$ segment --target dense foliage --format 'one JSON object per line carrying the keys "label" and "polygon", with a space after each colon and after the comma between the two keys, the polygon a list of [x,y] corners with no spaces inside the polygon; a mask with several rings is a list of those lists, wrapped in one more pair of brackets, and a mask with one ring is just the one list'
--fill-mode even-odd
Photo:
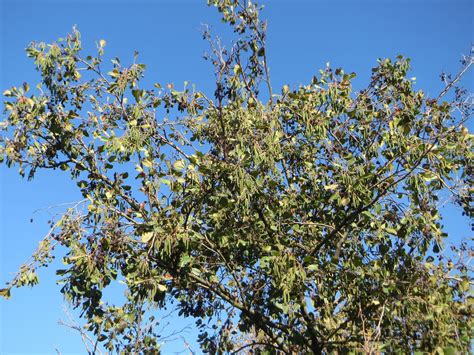
{"label": "dense foliage", "polygon": [[[408,79],[409,59],[379,60],[367,88],[356,92],[350,82],[356,75],[327,67],[302,87],[272,92],[266,55],[266,23],[260,20],[257,5],[235,0],[211,0],[240,37],[230,49],[223,49],[205,32],[213,50],[208,59],[214,64],[216,88],[213,98],[186,85],[181,91],[169,86],[146,89],[139,85],[146,65],[137,63],[125,67],[115,58],[110,69],[102,71],[105,41],[98,42],[98,55],[82,57],[79,31],[54,44],[34,43],[27,49],[42,77],[38,92],[30,95],[28,85],[4,91],[6,113],[0,137],[1,160],[31,180],[38,169],[61,169],[76,183],[84,198],[57,220],[31,260],[1,293],[8,298],[12,287],[37,284],[36,268],[50,262],[56,244],[66,248],[65,269],[60,271],[63,293],[73,306],[84,310],[85,330],[96,337],[100,347],[119,352],[159,351],[157,328],[147,309],[174,303],[182,316],[196,317],[202,349],[212,353],[242,351],[301,353],[362,351],[367,352],[468,351],[473,334],[471,276],[462,256],[473,252],[467,244],[459,246],[460,259],[441,256],[445,237],[439,208],[445,198],[461,206],[468,217],[472,217],[472,136],[464,126],[472,111],[466,93],[458,89],[451,103],[442,99],[459,78],[455,78],[438,98],[429,98]],[[120,280],[126,284],[126,305],[114,305],[101,298],[105,287]],[[472,57],[465,60],[465,70],[472,64]]]}

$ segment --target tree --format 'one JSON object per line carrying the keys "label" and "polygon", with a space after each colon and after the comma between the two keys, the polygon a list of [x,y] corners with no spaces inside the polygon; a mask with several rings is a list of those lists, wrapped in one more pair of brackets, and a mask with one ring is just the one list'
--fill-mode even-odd
{"label": "tree", "polygon": [[[137,62],[125,67],[116,58],[109,72],[103,71],[104,41],[99,42],[97,55],[82,57],[80,35],[76,29],[64,40],[50,45],[34,43],[26,49],[43,77],[38,93],[30,95],[28,85],[4,91],[6,114],[0,140],[1,160],[32,180],[38,169],[59,169],[69,174],[85,198],[69,209],[54,224],[34,255],[0,294],[9,298],[11,288],[38,283],[35,269],[50,262],[56,245],[66,247],[65,270],[57,270],[63,284],[62,292],[87,321],[86,328],[106,349],[127,352],[159,352],[153,320],[142,327],[145,309],[175,303],[184,317],[195,317],[202,349],[208,352],[313,353],[360,351],[370,352],[468,351],[473,337],[471,276],[462,256],[473,252],[465,243],[457,249],[461,258],[452,260],[440,254],[445,237],[439,207],[440,197],[447,195],[472,219],[472,136],[464,125],[473,112],[467,93],[455,85],[473,62],[472,55],[465,59],[460,74],[447,82],[447,87],[436,99],[414,90],[408,77],[409,59],[379,60],[367,88],[355,93],[351,81],[356,75],[328,67],[308,84],[293,90],[286,86],[275,94],[270,80],[266,48],[266,23],[259,18],[260,7],[250,1],[214,0],[208,3],[215,6],[240,37],[230,49],[223,49],[204,31],[211,44],[216,86],[214,98],[186,85],[180,92],[171,86],[145,89],[139,85],[146,66]],[[104,303],[102,289],[120,280],[127,284],[127,303],[121,306]],[[442,101],[452,87],[455,92],[452,102]]]}

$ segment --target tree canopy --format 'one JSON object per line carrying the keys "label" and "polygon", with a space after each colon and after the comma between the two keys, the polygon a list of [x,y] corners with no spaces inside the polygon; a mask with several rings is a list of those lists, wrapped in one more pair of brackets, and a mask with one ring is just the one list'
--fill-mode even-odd
{"label": "tree canopy", "polygon": [[[77,30],[53,44],[33,43],[26,49],[42,77],[34,94],[26,83],[5,91],[5,116],[0,128],[0,160],[31,180],[39,169],[58,169],[69,175],[84,197],[53,222],[51,231],[42,241],[32,258],[0,293],[8,298],[13,287],[37,284],[36,269],[51,262],[57,245],[66,248],[65,269],[57,270],[64,295],[74,307],[81,309],[86,331],[96,336],[96,346],[119,352],[159,352],[157,326],[147,310],[174,304],[182,317],[195,317],[201,349],[210,353],[229,352],[285,353],[469,351],[473,334],[472,274],[464,258],[474,252],[469,244],[460,244],[451,258],[442,253],[446,237],[439,208],[444,199],[461,206],[467,218],[472,218],[472,136],[465,126],[472,113],[472,99],[456,84],[473,62],[472,56],[465,58],[460,74],[448,81],[446,89],[435,98],[413,89],[408,58],[381,59],[373,70],[368,87],[355,91],[351,82],[355,75],[328,66],[299,88],[273,88],[270,79],[266,47],[266,22],[260,19],[260,7],[251,1],[213,0],[208,3],[215,6],[235,32],[238,39],[226,50],[205,31],[212,50],[207,59],[214,65],[215,92],[211,96],[185,83],[183,89],[157,83],[150,89],[140,85],[146,68],[137,58],[127,67],[115,58],[110,69],[103,62],[106,41],[100,41],[95,55],[82,55],[80,34]],[[126,283],[126,304],[112,304],[102,297],[105,288],[116,282]],[[452,100],[444,101],[449,89],[455,92]]]}

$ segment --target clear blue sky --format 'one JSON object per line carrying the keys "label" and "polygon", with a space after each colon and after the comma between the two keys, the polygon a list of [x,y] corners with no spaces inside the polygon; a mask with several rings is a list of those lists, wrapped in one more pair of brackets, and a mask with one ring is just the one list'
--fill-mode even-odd
{"label": "clear blue sky", "polygon": [[[368,82],[370,71],[379,57],[391,57],[402,54],[411,58],[413,68],[410,75],[417,78],[417,87],[434,96],[443,88],[438,75],[443,71],[457,72],[461,53],[467,53],[473,40],[474,0],[360,0],[303,1],[293,0],[267,0],[263,16],[269,19],[268,48],[272,79],[275,88],[287,84],[294,86],[309,82],[312,76],[329,61],[333,67],[343,67],[346,72],[355,71],[358,75],[356,83],[360,88]],[[207,47],[200,34],[201,24],[211,24],[214,33],[224,33],[224,39],[229,39],[229,31],[220,22],[216,11],[207,7],[204,0],[153,1],[97,0],[0,0],[0,91],[28,80],[33,88],[39,79],[32,62],[25,56],[24,49],[31,40],[50,42],[65,35],[76,24],[82,33],[85,51],[93,51],[95,41],[106,38],[108,55],[130,60],[134,50],[139,50],[141,61],[147,64],[146,82],[174,83],[178,87],[186,80],[209,92],[212,88],[212,68],[201,58]],[[4,284],[29,256],[48,229],[46,223],[53,210],[45,210],[32,214],[38,209],[80,199],[74,183],[59,172],[41,172],[32,183],[22,179],[15,171],[0,167],[0,284]],[[40,272],[40,285],[35,288],[14,290],[12,300],[0,300],[0,354],[54,354],[56,347],[63,354],[85,352],[77,335],[57,324],[58,318],[64,318],[63,304],[53,267]],[[445,211],[445,223],[453,241],[469,236],[468,224],[459,217],[459,210]],[[164,349],[167,354],[182,350],[180,343],[176,342]],[[472,91],[474,85],[472,71],[465,81]],[[173,319],[174,327],[192,322]]]}

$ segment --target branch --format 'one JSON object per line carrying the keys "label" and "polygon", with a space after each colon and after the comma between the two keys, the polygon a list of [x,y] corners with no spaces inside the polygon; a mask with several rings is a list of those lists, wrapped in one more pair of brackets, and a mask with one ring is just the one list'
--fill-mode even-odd
{"label": "branch", "polygon": [[452,81],[448,83],[444,90],[440,93],[436,99],[437,101],[439,100],[448,93],[448,92],[455,84],[461,80],[461,79],[472,65],[474,64],[474,57],[471,49],[471,55],[470,53],[469,59],[464,66]]}
{"label": "branch", "polygon": [[[97,349],[98,341],[99,340],[93,341],[87,333],[82,328],[82,327],[75,322],[70,312],[64,307],[64,313],[68,316],[70,324],[60,319],[58,322],[61,325],[71,329],[80,333],[82,340],[88,354],[92,355],[92,354],[96,355],[96,351],[100,355],[102,354],[101,350]],[[92,350],[89,348],[92,347]]]}

